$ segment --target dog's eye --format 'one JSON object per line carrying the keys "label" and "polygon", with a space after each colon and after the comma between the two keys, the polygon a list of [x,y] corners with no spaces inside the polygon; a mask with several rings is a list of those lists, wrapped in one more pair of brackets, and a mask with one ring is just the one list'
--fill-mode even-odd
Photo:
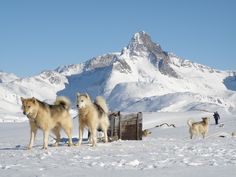
{"label": "dog's eye", "polygon": [[83,100],[80,101],[83,102]]}
{"label": "dog's eye", "polygon": [[30,106],[27,107],[30,108]]}

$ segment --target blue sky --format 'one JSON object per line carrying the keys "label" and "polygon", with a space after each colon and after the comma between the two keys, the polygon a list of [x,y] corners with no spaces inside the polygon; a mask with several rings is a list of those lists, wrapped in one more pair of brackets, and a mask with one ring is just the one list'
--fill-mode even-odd
{"label": "blue sky", "polygon": [[73,0],[44,0],[37,1],[33,0],[26,1],[22,0],[2,0],[0,3],[0,70],[17,74],[19,76],[29,76],[37,74],[43,70],[52,69],[62,65],[80,63],[96,56],[110,52],[117,52],[127,45],[134,32],[145,31],[152,36],[153,41],[159,43],[165,51],[170,51],[181,57],[219,69],[228,70],[236,70],[236,1],[232,0],[121,0],[117,1],[113,0]]}

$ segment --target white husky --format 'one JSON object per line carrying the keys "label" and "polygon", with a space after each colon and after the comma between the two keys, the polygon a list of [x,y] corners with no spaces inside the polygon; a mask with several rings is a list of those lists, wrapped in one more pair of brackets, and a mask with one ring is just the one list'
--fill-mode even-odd
{"label": "white husky", "polygon": [[99,95],[93,103],[88,94],[83,94],[77,93],[77,104],[79,119],[79,142],[76,144],[79,146],[81,145],[83,137],[83,132],[85,127],[87,127],[91,133],[90,140],[91,138],[92,146],[96,146],[97,139],[96,135],[97,133],[97,129],[100,128],[104,132],[105,142],[106,144],[108,141],[107,132],[109,125],[108,112],[108,108],[105,99]]}
{"label": "white husky", "polygon": [[206,117],[204,117],[203,116],[202,121],[198,122],[193,122],[192,120],[188,120],[187,123],[189,127],[190,138],[192,139],[193,137],[193,135],[198,135],[202,134],[202,135],[204,139],[207,133],[208,133],[209,125],[210,118]]}

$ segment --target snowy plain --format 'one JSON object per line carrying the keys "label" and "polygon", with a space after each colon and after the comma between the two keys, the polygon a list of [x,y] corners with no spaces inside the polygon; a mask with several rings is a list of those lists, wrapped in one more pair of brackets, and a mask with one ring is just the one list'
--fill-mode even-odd
{"label": "snowy plain", "polygon": [[[211,113],[201,112],[195,112],[151,113],[143,113],[143,129],[148,129],[152,132],[150,136],[144,137],[142,141],[121,141],[121,140],[106,144],[102,143],[98,143],[97,147],[93,148],[85,140],[81,147],[68,147],[63,143],[58,147],[49,147],[48,151],[42,150],[42,133],[40,130],[37,135],[35,145],[32,150],[25,150],[29,140],[29,126],[27,121],[16,123],[0,123],[0,176],[22,176],[26,177],[39,176],[105,176],[113,177],[120,176],[128,176],[132,177],[141,176],[183,176],[207,176],[221,177],[223,176],[232,177],[236,175],[236,138],[232,137],[231,133],[236,130],[236,117],[229,114],[221,115],[220,124],[224,126],[215,125]],[[188,119],[200,120],[202,116],[210,116],[211,120],[209,128],[209,133],[206,139],[199,137],[190,140],[188,130],[186,123]],[[171,124],[175,124],[176,128],[162,127],[154,127],[165,122]],[[77,138],[77,119],[74,119],[74,137]],[[50,138],[52,144],[54,140]]]}

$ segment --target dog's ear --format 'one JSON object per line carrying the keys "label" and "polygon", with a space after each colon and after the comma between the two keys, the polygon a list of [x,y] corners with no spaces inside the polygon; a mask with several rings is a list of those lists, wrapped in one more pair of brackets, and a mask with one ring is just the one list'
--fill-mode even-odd
{"label": "dog's ear", "polygon": [[91,100],[90,97],[88,93],[85,93],[86,99],[87,97],[90,101]]}
{"label": "dog's ear", "polygon": [[81,93],[77,92],[77,98],[81,95],[79,94]]}
{"label": "dog's ear", "polygon": [[22,97],[21,98],[21,102],[23,103],[25,99]]}
{"label": "dog's ear", "polygon": [[36,102],[36,98],[34,97],[32,97],[32,100],[35,105]]}

